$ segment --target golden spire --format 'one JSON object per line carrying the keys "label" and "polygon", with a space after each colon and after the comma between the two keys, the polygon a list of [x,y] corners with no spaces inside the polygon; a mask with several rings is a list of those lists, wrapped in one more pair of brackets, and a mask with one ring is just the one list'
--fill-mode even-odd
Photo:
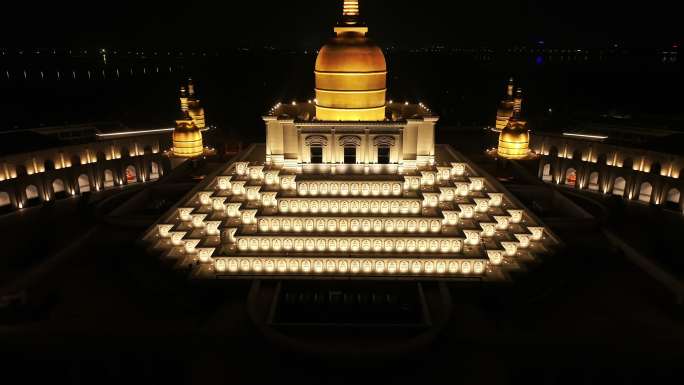
{"label": "golden spire", "polygon": [[519,88],[516,91],[516,93],[514,101],[514,113],[516,113],[520,115],[522,108],[523,97],[522,96],[522,90],[523,89]]}
{"label": "golden spire", "polygon": [[343,22],[346,24],[356,24],[358,19],[360,15],[359,8],[359,0],[343,0]]}

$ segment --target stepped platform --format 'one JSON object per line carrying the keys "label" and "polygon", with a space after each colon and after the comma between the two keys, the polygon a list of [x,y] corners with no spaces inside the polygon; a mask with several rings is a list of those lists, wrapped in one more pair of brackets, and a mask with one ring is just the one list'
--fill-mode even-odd
{"label": "stepped platform", "polygon": [[433,279],[457,279],[465,277],[487,280],[507,279],[508,272],[520,269],[542,256],[552,254],[561,243],[539,220],[497,182],[448,146],[438,146],[438,164],[404,170],[403,167],[383,168],[384,173],[374,172],[374,167],[353,167],[354,172],[341,172],[348,167],[333,165],[284,170],[253,162],[235,161],[215,175],[210,176],[148,231],[144,239],[151,248],[180,268],[192,267],[194,278],[256,277],[326,278],[376,278],[386,276]]}

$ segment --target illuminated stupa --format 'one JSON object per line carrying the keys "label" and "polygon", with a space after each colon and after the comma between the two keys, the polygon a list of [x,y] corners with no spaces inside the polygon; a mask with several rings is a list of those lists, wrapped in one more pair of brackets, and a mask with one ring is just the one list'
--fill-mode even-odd
{"label": "illuminated stupa", "polygon": [[177,157],[192,158],[201,156],[204,152],[203,140],[201,131],[187,111],[185,111],[177,121],[173,134],[173,155]]}
{"label": "illuminated stupa", "polygon": [[[495,155],[506,159],[525,159],[534,157],[534,154],[529,150],[530,132],[527,126],[527,122],[521,119],[522,107],[522,90],[518,89],[514,98],[510,98],[510,103],[512,115],[506,120],[506,124],[500,131],[498,145]],[[509,83],[508,93],[509,97],[512,97],[513,84]],[[500,112],[497,116],[497,129],[500,122]]]}
{"label": "illuminated stupa", "polygon": [[181,105],[180,117],[176,120],[175,128],[173,132],[173,143],[172,156],[176,158],[196,158],[208,154],[208,150],[204,146],[202,132],[206,127],[204,111],[195,95],[194,85],[190,79],[188,83],[188,88],[181,87],[180,92],[180,107]]}
{"label": "illuminated stupa", "polygon": [[346,279],[473,279],[485,281],[505,280],[528,261],[552,251],[559,241],[494,178],[448,145],[435,145],[435,126],[439,119],[424,103],[385,102],[386,65],[381,50],[366,40],[366,28],[358,20],[358,1],[344,1],[344,15],[335,38],[321,50],[315,67],[317,101],[278,103],[264,116],[267,143],[252,145],[232,161],[206,177],[181,202],[163,216],[144,236],[150,247],[179,268],[190,270],[195,279],[287,278]]}
{"label": "illuminated stupa", "polygon": [[530,134],[525,121],[520,120],[519,114],[517,110],[509,120],[505,128],[500,132],[497,153],[501,157],[509,159],[523,159],[530,156],[529,144]]}
{"label": "illuminated stupa", "polygon": [[344,0],[342,19],[334,29],[335,35],[319,52],[315,66],[316,100],[316,119],[322,121],[383,121],[386,116],[386,82],[387,68],[385,58],[381,49],[367,38],[368,28],[360,19],[358,0]]}

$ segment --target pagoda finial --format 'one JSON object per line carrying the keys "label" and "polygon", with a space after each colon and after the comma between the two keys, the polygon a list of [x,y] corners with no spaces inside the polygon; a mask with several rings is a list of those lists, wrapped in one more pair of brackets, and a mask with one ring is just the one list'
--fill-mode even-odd
{"label": "pagoda finial", "polygon": [[359,8],[359,0],[343,0],[343,22],[346,24],[356,24],[360,15]]}

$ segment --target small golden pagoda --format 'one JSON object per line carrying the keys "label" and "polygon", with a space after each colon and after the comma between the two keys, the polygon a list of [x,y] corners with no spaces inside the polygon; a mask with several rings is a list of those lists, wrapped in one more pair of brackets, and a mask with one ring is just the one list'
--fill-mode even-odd
{"label": "small golden pagoda", "polygon": [[191,158],[198,157],[204,154],[204,149],[201,129],[197,126],[188,111],[183,111],[181,117],[176,121],[176,125],[173,134],[173,155],[177,157]]}
{"label": "small golden pagoda", "polygon": [[206,127],[204,111],[200,104],[200,100],[196,97],[193,81],[189,79],[187,85],[180,88],[180,116],[176,121],[175,128],[173,134],[173,143],[172,156],[176,158],[195,158],[210,154],[211,150],[205,149],[203,141],[202,132]]}
{"label": "small golden pagoda", "polygon": [[526,122],[520,119],[520,114],[518,111],[514,111],[513,115],[509,120],[505,128],[500,132],[497,152],[499,156],[508,159],[523,159],[528,157],[531,155],[529,147],[530,134]]}
{"label": "small golden pagoda", "polygon": [[386,85],[387,67],[383,51],[367,38],[368,27],[360,21],[359,0],[344,0],[342,19],[334,30],[335,35],[319,52],[315,66],[316,100],[316,116],[318,121],[381,121],[386,119]]}

